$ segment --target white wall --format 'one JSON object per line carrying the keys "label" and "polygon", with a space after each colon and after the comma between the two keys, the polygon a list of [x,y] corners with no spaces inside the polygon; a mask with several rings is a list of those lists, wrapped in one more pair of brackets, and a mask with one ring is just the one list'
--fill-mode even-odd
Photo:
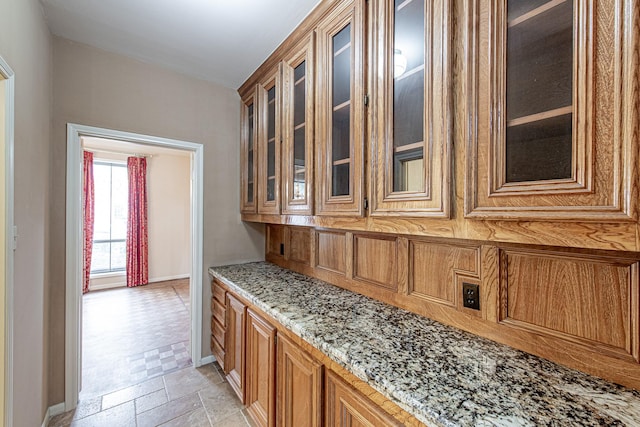
{"label": "white wall", "polygon": [[242,261],[259,260],[264,258],[264,226],[242,223],[239,212],[239,177],[240,99],[235,90],[192,78],[152,65],[59,38],[53,36],[53,125],[51,137],[52,201],[50,251],[54,256],[49,277],[52,289],[51,301],[50,336],[49,403],[54,404],[64,401],[64,383],[65,211],[66,123],[74,123],[187,141],[204,144],[204,209],[202,323],[203,356],[210,354],[208,347],[210,331],[210,286],[207,287],[209,266]]}
{"label": "white wall", "polygon": [[[178,278],[190,276],[191,261],[190,231],[190,154],[176,155],[166,153],[159,153],[147,158],[148,237],[149,241],[149,283]],[[90,289],[95,290],[126,285],[125,273],[94,277],[90,281]],[[98,150],[94,155],[95,160],[126,162],[127,156],[110,153],[102,153]],[[136,153],[145,154],[144,146],[137,145]]]}
{"label": "white wall", "polygon": [[[0,176],[0,307],[5,307],[6,284],[5,271],[6,273],[5,260],[5,249],[7,242],[7,237],[5,232],[6,226],[6,220],[5,213],[6,207],[5,200],[6,196],[5,191],[5,123],[5,83],[0,75],[0,165],[2,165]],[[0,424],[4,421],[5,411],[5,343],[6,338],[5,331],[5,319],[4,310],[0,316]]]}
{"label": "white wall", "polygon": [[[47,406],[47,390],[49,302],[51,291],[51,281],[49,275],[49,264],[50,166],[51,102],[52,98],[51,71],[51,37],[42,15],[41,6],[37,0],[1,0],[0,5],[0,54],[15,73],[15,182],[14,212],[19,234],[14,263],[14,340],[13,422],[13,426],[41,426]],[[57,261],[55,253],[50,256]]]}

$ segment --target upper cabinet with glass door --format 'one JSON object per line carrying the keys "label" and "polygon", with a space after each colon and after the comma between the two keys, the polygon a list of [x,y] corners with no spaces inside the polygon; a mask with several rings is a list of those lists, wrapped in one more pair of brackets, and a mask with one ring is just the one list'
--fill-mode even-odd
{"label": "upper cabinet with glass door", "polygon": [[372,215],[397,215],[449,217],[450,201],[451,103],[450,99],[452,75],[450,41],[452,37],[451,0],[374,0],[375,15],[374,55],[374,108],[373,133],[375,137],[372,155]]}
{"label": "upper cabinet with glass door", "polygon": [[467,3],[469,57],[466,61],[470,85],[468,92],[470,130],[467,160],[466,217],[482,218],[623,221],[635,219],[635,186],[637,157],[632,148],[634,97],[638,85],[633,80],[638,70],[633,51],[638,38],[633,29],[633,9],[626,0],[589,1],[585,0],[504,0],[500,1],[478,0]]}
{"label": "upper cabinet with glass door", "polygon": [[313,204],[313,174],[314,100],[313,95],[314,85],[313,34],[309,34],[300,45],[293,49],[292,53],[283,60],[282,67],[283,93],[283,116],[282,127],[283,149],[282,155],[283,181],[282,185],[283,199],[282,214],[290,214],[311,215]]}
{"label": "upper cabinet with glass door", "polygon": [[278,66],[262,84],[258,85],[259,112],[260,116],[258,138],[259,155],[258,172],[258,206],[257,213],[262,214],[280,214],[280,158],[281,148],[280,125],[280,70]]}
{"label": "upper cabinet with glass door", "polygon": [[257,93],[255,89],[243,97],[241,107],[241,213],[252,214],[257,213],[257,187],[256,183],[257,171],[257,152],[256,148],[257,136]]}
{"label": "upper cabinet with glass door", "polygon": [[364,119],[364,79],[363,60],[364,56],[363,13],[364,0],[342,1],[317,27],[317,96],[316,123],[317,165],[316,181],[317,185],[316,208],[318,215],[363,215],[363,141],[365,128]]}

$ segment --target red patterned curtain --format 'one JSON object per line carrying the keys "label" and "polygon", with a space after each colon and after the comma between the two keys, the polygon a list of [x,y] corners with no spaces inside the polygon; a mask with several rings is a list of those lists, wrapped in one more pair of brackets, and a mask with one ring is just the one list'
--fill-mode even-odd
{"label": "red patterned curtain", "polygon": [[93,152],[84,151],[83,184],[83,202],[84,222],[83,231],[84,237],[83,252],[84,258],[82,291],[86,294],[89,290],[89,286],[91,265],[94,227],[94,203],[95,205],[94,194],[93,165]]}
{"label": "red patterned curtain", "polygon": [[126,250],[126,264],[127,286],[130,287],[148,284],[148,253],[147,220],[146,175],[146,159],[138,157],[129,157],[127,162],[128,170],[129,193]]}

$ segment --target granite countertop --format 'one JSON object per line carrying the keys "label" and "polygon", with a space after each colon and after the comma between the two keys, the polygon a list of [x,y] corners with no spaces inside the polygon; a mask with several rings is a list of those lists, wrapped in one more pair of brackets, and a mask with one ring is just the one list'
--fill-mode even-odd
{"label": "granite countertop", "polygon": [[209,272],[256,306],[427,425],[459,426],[640,426],[640,393],[556,364],[412,313],[266,262],[260,262],[211,268]]}

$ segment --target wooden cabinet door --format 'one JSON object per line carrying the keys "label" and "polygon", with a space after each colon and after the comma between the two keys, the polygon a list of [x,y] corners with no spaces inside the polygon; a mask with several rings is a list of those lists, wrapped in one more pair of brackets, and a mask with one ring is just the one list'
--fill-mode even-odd
{"label": "wooden cabinet door", "polygon": [[257,148],[257,90],[254,89],[242,98],[241,109],[241,208],[241,213],[257,213],[257,167],[258,163]]}
{"label": "wooden cabinet door", "polygon": [[315,360],[295,344],[279,334],[277,346],[277,397],[277,412],[278,426],[285,427],[322,427],[322,377],[323,365]]}
{"label": "wooden cabinet door", "polygon": [[247,349],[246,368],[247,410],[257,424],[264,427],[270,427],[275,425],[275,348],[276,329],[250,309],[248,309],[247,328]]}
{"label": "wooden cabinet door", "polygon": [[212,297],[211,306],[212,315],[211,318],[211,351],[221,368],[225,371],[226,358],[225,354],[226,342],[226,325],[227,321],[226,316],[226,290],[214,279],[211,284]]}
{"label": "wooden cabinet door", "polygon": [[364,96],[364,37],[363,33],[364,21],[364,0],[348,0],[340,3],[317,27],[317,87],[316,132],[317,160],[316,180],[317,184],[316,207],[316,215],[363,215],[364,182],[363,177],[363,153],[365,113]]}
{"label": "wooden cabinet door", "polygon": [[374,16],[374,54],[372,59],[374,72],[370,74],[373,81],[373,115],[372,132],[374,145],[371,155],[371,215],[395,215],[449,217],[450,210],[452,115],[451,88],[453,72],[452,61],[452,0],[375,0],[373,4]]}
{"label": "wooden cabinet door", "polygon": [[326,423],[327,427],[371,427],[398,426],[401,424],[374,404],[363,395],[352,388],[331,371],[327,371],[326,376]]}
{"label": "wooden cabinet door", "polygon": [[463,63],[469,77],[463,81],[469,86],[461,91],[467,96],[468,114],[461,122],[468,123],[467,176],[465,199],[465,215],[471,218],[610,221],[629,221],[637,219],[637,192],[638,138],[637,91],[638,83],[637,38],[630,29],[638,11],[638,5],[624,0],[591,1],[587,0],[507,1],[476,0],[463,3],[468,36],[466,40],[468,56]]}
{"label": "wooden cabinet door", "polygon": [[280,214],[280,166],[281,144],[280,126],[281,114],[281,88],[280,67],[277,67],[268,77],[265,81],[258,85],[259,110],[258,135],[259,158],[258,167],[258,214]]}
{"label": "wooden cabinet door", "polygon": [[225,364],[225,369],[228,381],[243,403],[245,403],[245,342],[246,306],[232,295],[228,292],[226,301],[227,309],[226,357]]}
{"label": "wooden cabinet door", "polygon": [[282,63],[283,91],[283,109],[282,132],[283,143],[282,162],[283,171],[282,176],[282,213],[288,214],[313,215],[313,174],[314,100],[314,37],[311,33]]}

